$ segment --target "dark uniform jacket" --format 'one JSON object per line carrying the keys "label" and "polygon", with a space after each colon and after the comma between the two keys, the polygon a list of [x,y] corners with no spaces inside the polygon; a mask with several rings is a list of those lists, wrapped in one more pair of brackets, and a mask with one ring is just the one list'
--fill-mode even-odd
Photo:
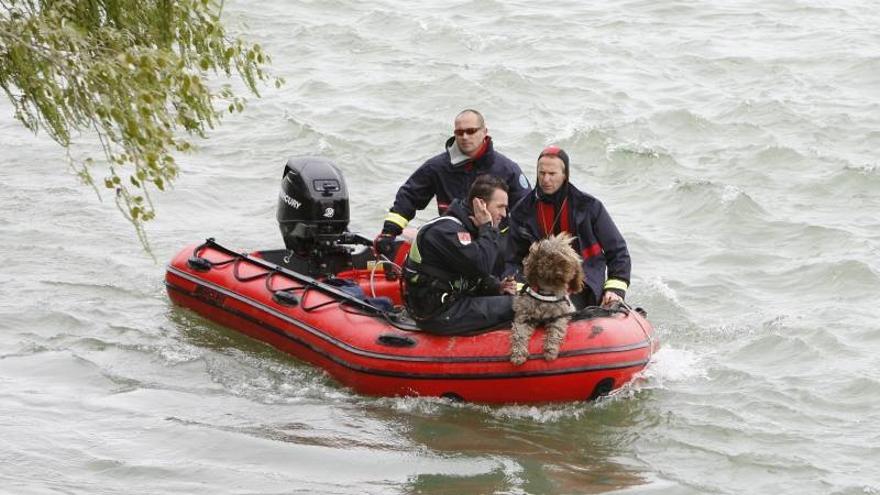
{"label": "dark uniform jacket", "polygon": [[478,228],[469,217],[469,213],[461,200],[454,200],[444,215],[425,224],[420,228],[407,258],[404,277],[406,302],[411,315],[418,319],[432,318],[457,298],[487,295],[498,296],[500,287],[497,277],[504,269],[503,241],[498,229],[487,222]]}
{"label": "dark uniform jacket", "polygon": [[[570,183],[567,185],[568,223],[572,235],[576,236],[573,246],[583,258],[583,265],[587,286],[597,301],[601,298],[604,289],[613,290],[623,296],[630,282],[631,270],[631,260],[626,243],[604,206],[598,199],[579,190]],[[509,219],[510,229],[508,237],[508,272],[522,272],[521,262],[527,254],[531,243],[543,237],[537,218],[538,187],[536,187],[512,208]],[[606,267],[608,281],[606,284]]]}
{"label": "dark uniform jacket", "polygon": [[[502,154],[494,151],[491,139],[487,137],[487,148],[484,154],[474,161],[459,152],[453,136],[446,143],[446,151],[429,159],[411,175],[398,191],[394,203],[386,217],[386,227],[382,230],[397,235],[415,215],[417,211],[425,208],[432,198],[436,196],[439,214],[443,214],[454,199],[463,199],[467,197],[470,187],[478,175],[489,174],[500,178],[508,184],[509,203],[513,204],[529,192],[530,184],[517,164]],[[388,228],[390,223],[400,228]]]}

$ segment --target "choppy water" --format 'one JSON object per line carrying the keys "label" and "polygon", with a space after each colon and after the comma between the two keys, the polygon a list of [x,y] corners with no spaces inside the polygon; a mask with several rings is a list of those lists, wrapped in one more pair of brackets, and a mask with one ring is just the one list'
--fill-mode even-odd
{"label": "choppy water", "polygon": [[[370,2],[227,1],[228,20],[272,52],[276,72],[288,81],[211,134],[197,153],[179,158],[185,169],[174,190],[158,198],[160,218],[148,228],[159,263],[147,258],[111,202],[100,203],[65,170],[63,154],[43,136],[33,137],[12,120],[8,102],[0,102],[0,441],[0,493],[239,493],[428,494],[715,493],[880,494],[880,180],[880,13],[873,2],[805,0],[717,2],[639,1],[551,3],[479,0],[438,4],[385,0]],[[169,305],[163,286],[164,262],[183,245],[209,236],[245,250],[280,246],[274,215],[278,181],[286,156],[313,153],[339,162],[350,181],[353,227],[375,232],[398,184],[425,158],[439,152],[456,113],[467,106],[482,109],[498,148],[531,172],[538,149],[551,142],[565,146],[572,157],[574,182],[603,199],[629,242],[635,268],[630,300],[647,308],[665,344],[643,381],[600,403],[536,407],[455,405],[433,400],[367,398],[348,392],[311,367]]]}

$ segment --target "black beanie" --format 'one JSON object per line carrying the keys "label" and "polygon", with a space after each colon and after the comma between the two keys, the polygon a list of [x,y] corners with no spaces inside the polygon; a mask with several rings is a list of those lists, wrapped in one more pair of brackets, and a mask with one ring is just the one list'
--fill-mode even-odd
{"label": "black beanie", "polygon": [[557,146],[553,145],[554,146],[549,146],[543,149],[539,155],[538,159],[545,156],[553,156],[558,158],[563,161],[564,167],[564,171],[566,179],[570,179],[570,165],[569,158],[567,154],[564,150]]}

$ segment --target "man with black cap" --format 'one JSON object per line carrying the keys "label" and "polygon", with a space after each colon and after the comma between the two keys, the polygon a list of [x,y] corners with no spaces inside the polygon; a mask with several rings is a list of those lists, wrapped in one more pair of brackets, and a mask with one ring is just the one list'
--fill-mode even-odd
{"label": "man with black cap", "polygon": [[537,186],[513,207],[510,213],[510,233],[508,243],[508,272],[521,271],[521,263],[533,241],[562,232],[570,232],[575,238],[573,246],[581,254],[586,278],[586,286],[582,292],[572,296],[572,302],[579,308],[587,306],[606,305],[623,298],[630,282],[631,262],[626,243],[604,206],[598,199],[581,191],[569,182],[570,166],[568,154],[556,145],[543,149],[537,160]]}
{"label": "man with black cap", "polygon": [[447,139],[444,152],[429,159],[411,175],[398,191],[394,203],[385,219],[381,233],[375,238],[374,245],[377,253],[391,257],[396,236],[400,235],[417,211],[425,208],[432,198],[436,197],[439,215],[443,215],[454,199],[466,199],[470,187],[478,175],[487,174],[501,178],[508,186],[510,205],[523,197],[531,187],[518,164],[495,150],[482,114],[474,109],[465,109],[455,117],[453,136]]}

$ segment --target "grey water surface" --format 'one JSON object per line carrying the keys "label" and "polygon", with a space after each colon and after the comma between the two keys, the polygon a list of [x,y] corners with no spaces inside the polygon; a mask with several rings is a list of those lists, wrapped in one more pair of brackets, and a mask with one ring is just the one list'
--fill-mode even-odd
{"label": "grey water surface", "polygon": [[[182,173],[172,191],[156,196],[160,217],[147,228],[158,263],[146,256],[109,196],[101,202],[66,168],[64,153],[43,134],[33,136],[14,120],[7,100],[0,107],[0,493],[454,494],[709,493],[880,494],[880,164],[880,10],[874,2],[809,0],[540,2],[478,0],[445,2],[233,0],[223,12],[232,30],[260,43],[273,55],[273,70],[288,83],[250,99],[246,113],[227,118],[192,154],[179,156]],[[321,371],[169,304],[163,283],[164,265],[183,246],[211,236],[239,250],[281,247],[273,212],[285,158],[306,153],[329,157],[342,167],[351,190],[352,228],[374,235],[399,183],[421,162],[441,150],[456,113],[467,106],[483,110],[497,147],[533,174],[537,152],[551,142],[569,150],[574,183],[602,199],[628,241],[634,262],[630,302],[646,308],[664,344],[643,378],[616,396],[596,403],[488,407],[427,399],[363,397],[339,386]],[[89,150],[85,135],[77,151]]]}

